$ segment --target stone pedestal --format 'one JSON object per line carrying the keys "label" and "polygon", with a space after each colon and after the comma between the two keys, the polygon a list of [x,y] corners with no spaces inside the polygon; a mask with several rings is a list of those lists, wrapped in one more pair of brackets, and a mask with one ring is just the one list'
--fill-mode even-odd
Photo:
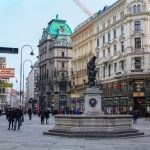
{"label": "stone pedestal", "polygon": [[100,89],[96,87],[90,87],[92,88],[87,88],[84,94],[85,106],[84,115],[88,115],[92,116],[91,115],[93,116],[102,114],[101,99],[101,97],[102,91],[98,90]]}

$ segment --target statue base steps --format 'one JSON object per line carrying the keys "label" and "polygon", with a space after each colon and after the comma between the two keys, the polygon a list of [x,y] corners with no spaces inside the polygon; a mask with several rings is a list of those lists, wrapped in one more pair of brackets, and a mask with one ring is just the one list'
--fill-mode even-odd
{"label": "statue base steps", "polygon": [[47,135],[65,136],[74,137],[94,137],[92,138],[99,137],[121,137],[134,136],[138,136],[145,135],[132,127],[132,119],[130,115],[97,115],[93,116],[85,115],[58,115],[56,116],[55,117],[55,126],[51,128],[48,132],[45,132],[42,134]]}

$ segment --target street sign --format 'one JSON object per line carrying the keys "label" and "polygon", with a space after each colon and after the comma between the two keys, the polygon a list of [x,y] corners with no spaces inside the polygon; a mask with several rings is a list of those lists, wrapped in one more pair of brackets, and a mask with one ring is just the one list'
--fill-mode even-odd
{"label": "street sign", "polygon": [[14,68],[0,68],[0,78],[7,78],[14,77]]}
{"label": "street sign", "polygon": [[13,84],[11,83],[0,83],[0,87],[8,88],[12,88],[13,86]]}
{"label": "street sign", "polygon": [[14,54],[18,54],[18,48],[12,48],[4,47],[0,47],[0,53],[7,53]]}

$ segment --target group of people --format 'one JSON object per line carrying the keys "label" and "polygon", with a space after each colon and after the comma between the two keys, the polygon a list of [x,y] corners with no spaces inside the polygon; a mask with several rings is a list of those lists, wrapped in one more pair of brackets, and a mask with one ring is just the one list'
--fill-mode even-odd
{"label": "group of people", "polygon": [[11,130],[16,130],[16,128],[17,126],[19,131],[21,124],[22,126],[23,117],[23,113],[21,109],[17,107],[15,108],[9,108],[6,113],[6,118],[8,119],[9,123],[8,130],[13,129]]}
{"label": "group of people", "polygon": [[40,110],[38,113],[38,115],[41,119],[41,124],[44,124],[45,119],[46,120],[46,124],[49,124],[50,112],[51,111],[47,108],[44,110]]}

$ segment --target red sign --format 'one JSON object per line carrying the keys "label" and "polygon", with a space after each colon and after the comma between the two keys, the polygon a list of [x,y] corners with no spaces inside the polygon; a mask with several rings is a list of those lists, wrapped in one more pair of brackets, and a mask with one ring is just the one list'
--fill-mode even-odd
{"label": "red sign", "polygon": [[7,78],[14,77],[14,68],[0,68],[0,78]]}

